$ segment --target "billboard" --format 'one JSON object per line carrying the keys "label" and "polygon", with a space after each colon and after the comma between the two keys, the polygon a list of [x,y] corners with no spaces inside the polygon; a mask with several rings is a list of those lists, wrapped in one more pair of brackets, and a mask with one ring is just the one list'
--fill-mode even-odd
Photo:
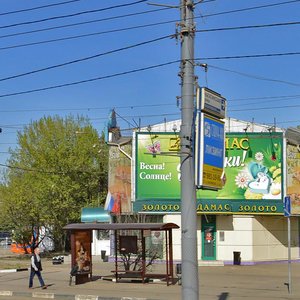
{"label": "billboard", "polygon": [[[122,153],[119,148],[115,146],[111,146],[109,149],[109,162],[108,185],[108,193],[105,208],[113,212],[113,213],[130,212],[131,210],[131,160]],[[120,146],[123,152],[127,153],[131,155],[132,147],[131,143]]]}
{"label": "billboard", "polygon": [[299,146],[293,145],[288,144],[287,147],[286,153],[287,157],[286,163],[287,171],[287,195],[290,196],[291,204],[291,215],[299,215],[300,213],[300,157]]}
{"label": "billboard", "polygon": [[[219,191],[201,190],[197,191],[197,212],[202,213],[229,213],[252,214],[283,214],[283,196],[282,152],[283,138],[282,133],[227,133],[225,140],[225,159],[224,163],[225,177],[225,184]],[[136,200],[134,206],[134,211],[171,212],[180,212],[180,158],[175,152],[172,156],[172,145],[176,139],[176,135],[171,133],[155,133],[149,134],[138,132],[136,142]]]}
{"label": "billboard", "polygon": [[179,151],[180,139],[179,135],[174,133],[156,133],[137,133],[136,138],[136,199],[140,200],[145,199],[180,199],[180,160],[178,155]]}

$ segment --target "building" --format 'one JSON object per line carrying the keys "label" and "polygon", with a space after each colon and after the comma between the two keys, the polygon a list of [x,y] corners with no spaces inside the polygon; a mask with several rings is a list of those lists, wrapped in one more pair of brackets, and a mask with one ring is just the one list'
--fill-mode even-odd
{"label": "building", "polygon": [[[299,260],[299,224],[297,215],[300,211],[300,175],[300,148],[294,140],[286,138],[286,133],[278,128],[227,118],[225,122],[226,141],[224,182],[219,183],[223,186],[219,191],[205,190],[197,190],[197,213],[198,217],[197,234],[199,263],[208,261],[223,264],[253,264],[287,260],[288,254],[287,246],[288,240],[287,219],[284,215],[284,198],[288,193],[292,198],[291,237],[291,255],[293,260]],[[157,222],[172,222],[180,226],[181,221],[180,210],[180,160],[178,154],[180,120],[144,128],[134,133],[132,139],[116,138],[110,150],[110,170],[109,187],[110,199],[114,206],[115,221],[122,221],[133,216]],[[181,234],[179,229],[174,231],[174,259],[181,260]],[[209,180],[222,180],[218,177]]]}

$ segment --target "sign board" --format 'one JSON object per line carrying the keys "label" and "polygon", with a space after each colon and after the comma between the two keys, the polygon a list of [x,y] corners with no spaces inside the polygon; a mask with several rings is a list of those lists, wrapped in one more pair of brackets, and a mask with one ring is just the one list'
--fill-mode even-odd
{"label": "sign board", "polygon": [[284,196],[284,216],[286,217],[290,217],[291,213],[291,200],[290,196],[286,196],[285,198]]}
{"label": "sign board", "polygon": [[[200,107],[201,111],[214,116],[221,119],[225,118],[226,114],[226,99],[219,94],[207,88],[202,87],[200,91],[200,96],[198,90],[197,97],[198,107]],[[201,103],[201,108],[200,106]]]}
{"label": "sign board", "polygon": [[178,154],[180,142],[180,138],[178,134],[174,133],[162,133],[156,132],[146,133],[136,133],[136,200],[151,199],[180,199],[180,157]]}
{"label": "sign board", "polygon": [[211,116],[201,113],[199,119],[200,124],[198,127],[196,141],[197,139],[195,151],[196,163],[195,167],[196,173],[196,186],[198,187],[212,189],[217,190],[222,188],[222,182],[221,177],[223,172],[224,158],[224,151],[225,137],[224,122]]}
{"label": "sign board", "polygon": [[[282,170],[283,158],[283,134],[276,132],[260,133],[226,133],[225,143],[226,155],[224,159],[224,169],[226,181],[223,187],[217,191],[211,190],[197,190],[197,213],[202,214],[246,214],[269,215],[283,215],[283,190],[284,174]],[[137,132],[136,136],[135,199],[133,206],[135,212],[162,213],[177,213],[181,212],[180,191],[180,181],[181,177],[180,166],[180,157],[178,153],[178,135],[172,132],[160,133]],[[211,117],[206,117],[209,124],[214,124],[215,120]],[[293,198],[291,194],[291,204],[293,204]],[[203,158],[206,163],[209,159]]]}

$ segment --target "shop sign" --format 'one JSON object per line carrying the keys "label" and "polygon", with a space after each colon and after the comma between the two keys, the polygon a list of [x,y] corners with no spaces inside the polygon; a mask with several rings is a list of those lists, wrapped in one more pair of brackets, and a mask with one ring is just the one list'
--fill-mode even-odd
{"label": "shop sign", "polygon": [[[282,133],[271,133],[227,133],[225,141],[225,155],[224,166],[226,179],[223,188],[218,191],[201,190],[197,191],[198,212],[214,212],[216,207],[222,213],[278,214],[283,213],[283,199],[282,144],[283,138]],[[177,143],[175,134],[151,133],[153,134],[138,133],[136,141],[136,194],[135,211],[151,211],[155,212],[180,211],[180,159],[177,151],[172,151]],[[159,202],[155,206],[146,207],[152,205],[155,200],[165,200],[165,203]],[[219,202],[222,206],[213,206]]]}
{"label": "shop sign", "polygon": [[[272,200],[268,202],[247,201],[247,202],[242,201],[230,200],[197,200],[197,214],[248,214],[273,215],[282,215],[283,211],[281,202]],[[151,201],[136,201],[134,204],[134,211],[142,212],[146,213],[177,213],[181,211],[181,205],[180,200],[168,201]]]}

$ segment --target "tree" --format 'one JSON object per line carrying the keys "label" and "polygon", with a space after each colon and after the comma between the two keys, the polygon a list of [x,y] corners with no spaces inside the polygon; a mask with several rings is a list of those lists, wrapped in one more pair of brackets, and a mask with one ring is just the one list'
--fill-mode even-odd
{"label": "tree", "polygon": [[18,147],[11,151],[11,156],[8,162],[9,168],[6,173],[5,180],[0,190],[2,205],[1,216],[6,227],[14,230],[19,242],[24,243],[34,226],[45,227],[50,233],[54,241],[56,250],[63,250],[66,233],[62,228],[68,223],[80,221],[81,207],[90,206],[94,207],[103,204],[107,190],[107,180],[108,150],[103,135],[99,138],[98,134],[86,118],[69,116],[64,119],[57,117],[45,117],[38,121],[31,124],[18,134]]}

